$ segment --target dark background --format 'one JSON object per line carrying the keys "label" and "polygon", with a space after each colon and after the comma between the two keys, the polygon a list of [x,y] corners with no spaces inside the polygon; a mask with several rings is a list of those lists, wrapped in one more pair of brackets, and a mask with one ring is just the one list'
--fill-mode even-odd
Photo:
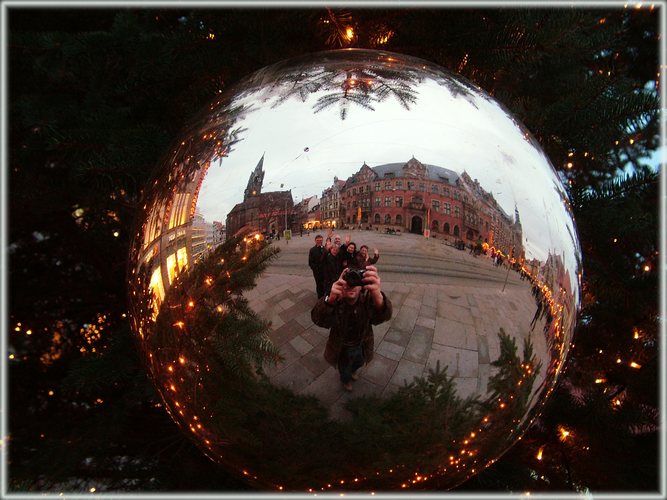
{"label": "dark background", "polygon": [[8,318],[6,371],[10,409],[4,446],[9,467],[4,492],[187,492],[253,491],[254,487],[209,461],[168,418],[142,369],[127,320],[125,270],[129,241],[144,186],[186,122],[218,93],[263,66],[303,53],[347,47],[374,48],[418,56],[464,75],[506,105],[536,137],[568,186],[584,255],[583,305],[567,368],[544,411],[526,435],[495,464],[457,488],[456,492],[655,492],[659,486],[658,312],[658,174],[646,157],[659,145],[659,9],[648,4],[640,8],[471,8],[331,9],[322,6],[299,9],[234,8],[196,9],[8,8],[8,101],[3,108],[8,119],[7,210]]}

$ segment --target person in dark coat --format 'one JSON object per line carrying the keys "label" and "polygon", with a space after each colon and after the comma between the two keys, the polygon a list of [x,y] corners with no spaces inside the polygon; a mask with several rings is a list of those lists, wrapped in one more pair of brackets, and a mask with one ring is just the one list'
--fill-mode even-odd
{"label": "person in dark coat", "polygon": [[316,285],[316,292],[319,299],[325,295],[324,273],[325,259],[325,249],[322,244],[323,242],[323,238],[320,234],[315,237],[315,245],[310,249],[309,253],[308,264],[311,269],[312,270]]}
{"label": "person in dark coat", "polygon": [[340,252],[341,254],[340,246],[334,244],[329,247],[324,260],[324,269],[323,273],[324,279],[324,286],[325,294],[329,293],[333,284],[340,276],[343,269],[343,264],[340,258]]}
{"label": "person in dark coat", "polygon": [[357,269],[363,269],[370,265],[374,265],[378,261],[379,257],[379,252],[377,248],[374,249],[374,253],[373,257],[369,257],[367,245],[362,245],[359,250],[355,258],[356,264]]}
{"label": "person in dark coat", "polygon": [[339,254],[339,258],[341,262],[343,268],[354,267],[356,266],[356,257],[358,253],[356,250],[356,244],[353,242],[348,242],[343,246],[341,246],[341,250]]}
{"label": "person in dark coat", "polygon": [[351,276],[345,276],[357,271],[349,269],[343,270],[338,280],[333,283],[330,293],[318,300],[311,312],[311,319],[318,326],[331,329],[329,335],[323,356],[327,362],[338,369],[343,388],[348,391],[352,391],[352,381],[358,379],[357,370],[372,360],[374,349],[374,338],[372,325],[377,325],[391,319],[393,311],[391,301],[381,290],[381,282],[377,269],[373,266],[368,266],[359,285],[353,282],[348,282]]}

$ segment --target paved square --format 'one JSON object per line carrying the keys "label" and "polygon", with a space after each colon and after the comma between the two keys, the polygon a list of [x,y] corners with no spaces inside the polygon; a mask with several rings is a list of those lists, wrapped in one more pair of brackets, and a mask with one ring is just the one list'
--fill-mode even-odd
{"label": "paved square", "polygon": [[[500,354],[498,335],[500,328],[516,339],[520,356],[524,338],[529,336],[539,359],[549,360],[548,345],[542,332],[543,320],[530,333],[530,322],[535,311],[535,303],[529,281],[521,281],[517,273],[495,267],[487,257],[476,257],[437,241],[427,241],[422,236],[407,234],[393,236],[358,230],[352,232],[352,241],[380,249],[380,258],[377,264],[384,291],[393,303],[394,314],[391,320],[374,327],[375,353],[373,361],[361,369],[352,393],[342,389],[337,371],[326,363],[323,357],[328,331],[313,324],[309,313],[316,301],[315,284],[307,264],[309,248],[313,245],[313,235],[272,243],[282,248],[279,256],[257,281],[257,286],[246,294],[252,308],[264,319],[271,321],[270,339],[278,347],[284,359],[275,366],[264,367],[272,382],[301,394],[316,396],[329,410],[332,418],[345,419],[350,418],[344,404],[352,398],[367,396],[388,397],[405,384],[425,375],[439,363],[441,368],[448,367],[448,374],[454,377],[459,397],[486,396],[489,377],[496,373],[491,364]],[[535,392],[544,379],[543,369],[535,383]]]}

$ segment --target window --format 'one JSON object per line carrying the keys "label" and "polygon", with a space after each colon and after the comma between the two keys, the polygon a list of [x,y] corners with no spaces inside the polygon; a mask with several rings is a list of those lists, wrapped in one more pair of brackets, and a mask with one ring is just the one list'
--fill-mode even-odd
{"label": "window", "polygon": [[407,184],[407,189],[411,191],[414,190],[414,182],[412,181],[408,181]]}
{"label": "window", "polygon": [[403,198],[401,197],[396,197],[395,201],[396,203],[396,207],[402,207],[403,205]]}
{"label": "window", "polygon": [[458,225],[455,225],[454,228],[454,236],[459,237],[460,235],[460,231]]}
{"label": "window", "polygon": [[375,185],[375,191],[380,191],[381,187],[380,182],[376,182]]}
{"label": "window", "polygon": [[353,207],[355,207],[355,209],[358,205],[358,201],[356,199],[354,200],[353,201]]}
{"label": "window", "polygon": [[176,193],[174,196],[171,208],[168,229],[170,229],[185,224],[187,221],[188,211],[189,193]]}
{"label": "window", "polygon": [[451,212],[451,206],[450,204],[445,202],[443,205],[443,212],[446,214],[450,214]]}
{"label": "window", "polygon": [[386,214],[384,218],[384,223],[387,224],[391,224],[391,218],[390,214]]}
{"label": "window", "polygon": [[390,190],[392,189],[392,185],[391,181],[385,181],[384,185],[384,189],[386,190]]}
{"label": "window", "polygon": [[380,214],[376,213],[374,216],[374,223],[376,224],[380,224],[381,218],[380,219]]}
{"label": "window", "polygon": [[426,184],[424,183],[419,183],[419,190],[422,191],[426,191]]}
{"label": "window", "polygon": [[370,190],[370,186],[368,185],[366,185],[364,189],[365,192],[369,192]]}
{"label": "window", "polygon": [[435,200],[432,200],[432,207],[435,212],[439,211],[440,206],[440,202],[441,201],[433,199]]}
{"label": "window", "polygon": [[445,223],[443,229],[446,234],[449,234],[450,232],[450,227],[449,223]]}
{"label": "window", "polygon": [[380,207],[381,205],[381,199],[380,197],[376,197],[375,200],[375,207]]}
{"label": "window", "polygon": [[402,217],[399,213],[397,216],[396,214],[396,223],[397,225],[401,225],[402,223]]}
{"label": "window", "polygon": [[392,198],[390,197],[385,197],[384,204],[385,207],[390,207],[391,205]]}
{"label": "window", "polygon": [[403,189],[403,184],[402,180],[397,180],[396,183],[396,189]]}
{"label": "window", "polygon": [[356,195],[356,188],[353,188],[352,191],[352,195]]}
{"label": "window", "polygon": [[437,184],[432,184],[431,189],[432,187],[431,192],[437,194],[439,193],[439,189]]}
{"label": "window", "polygon": [[451,197],[450,187],[444,187],[443,192],[446,196]]}
{"label": "window", "polygon": [[463,198],[464,202],[468,202],[468,197],[465,193],[463,196]]}
{"label": "window", "polygon": [[455,217],[460,218],[460,208],[457,206],[454,207]]}

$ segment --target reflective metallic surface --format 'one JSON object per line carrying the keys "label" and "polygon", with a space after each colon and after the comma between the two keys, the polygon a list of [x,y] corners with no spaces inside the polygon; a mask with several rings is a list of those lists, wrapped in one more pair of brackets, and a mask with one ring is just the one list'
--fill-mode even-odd
{"label": "reflective metallic surface", "polygon": [[[211,458],[265,489],[304,492],[351,490],[378,491],[453,487],[488,466],[520,437],[550,394],[566,358],[580,298],[580,252],[574,223],[561,182],[532,136],[496,101],[464,79],[416,58],[376,51],[348,50],[316,54],[264,68],[212,103],[193,122],[164,161],[160,174],[148,188],[131,250],[128,280],[133,325],[151,377],[173,419]],[[314,324],[311,310],[318,299],[307,257],[316,233],[376,249],[382,290],[393,306],[392,318],[374,327],[374,356],[348,392],[342,388],[338,372],[322,358],[329,331]]]}

